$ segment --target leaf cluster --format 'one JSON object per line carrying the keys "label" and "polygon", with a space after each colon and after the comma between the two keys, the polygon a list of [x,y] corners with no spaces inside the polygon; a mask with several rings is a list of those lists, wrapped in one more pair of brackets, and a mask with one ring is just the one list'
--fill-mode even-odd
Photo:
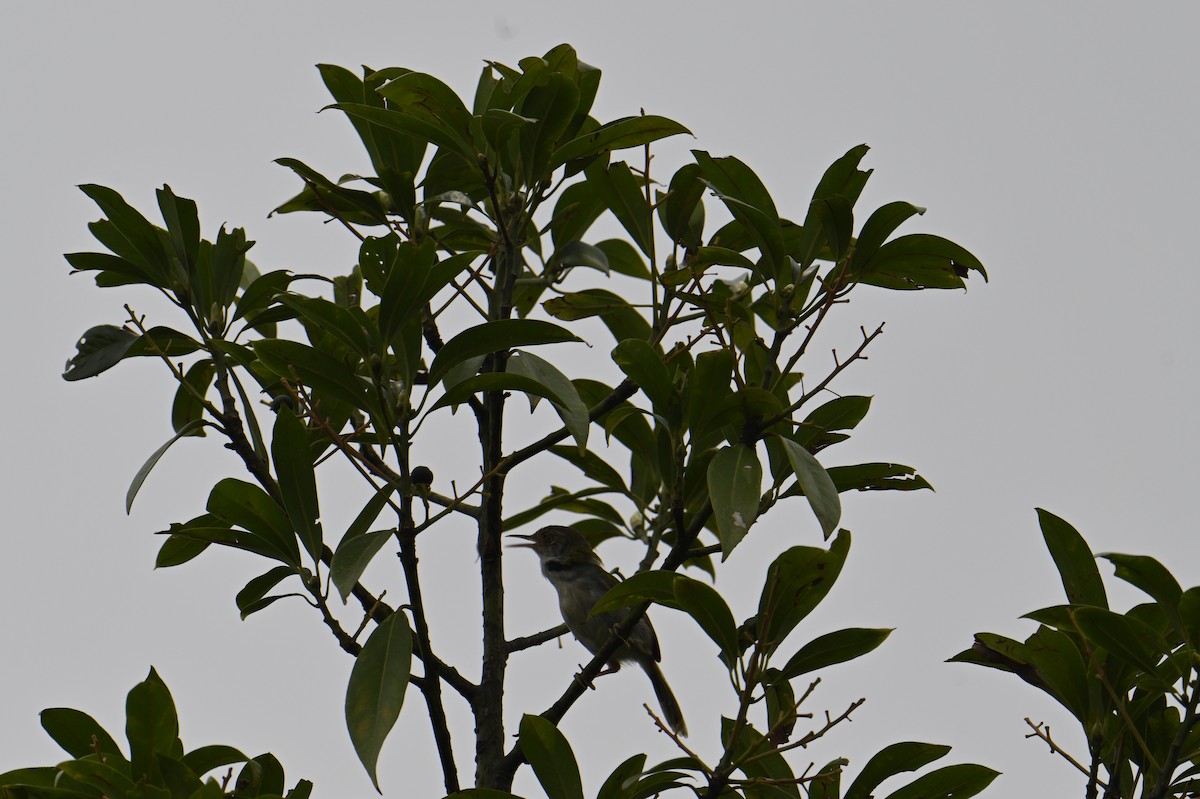
{"label": "leaf cluster", "polygon": [[951,659],[1009,672],[1054,698],[1079,723],[1087,743],[1087,755],[1078,759],[1059,747],[1043,724],[1026,720],[1038,736],[1086,776],[1085,795],[1141,799],[1193,796],[1200,785],[1200,628],[1200,586],[1183,590],[1173,575],[1158,561],[1148,556],[1111,553],[1099,555],[1114,565],[1116,576],[1146,594],[1150,600],[1121,613],[1111,609],[1095,557],[1079,532],[1064,520],[1042,509],[1037,510],[1043,538],[1060,576],[1067,603],[1030,612],[1023,617],[1039,623],[1036,631],[1023,642],[994,633],[977,633],[973,646]]}

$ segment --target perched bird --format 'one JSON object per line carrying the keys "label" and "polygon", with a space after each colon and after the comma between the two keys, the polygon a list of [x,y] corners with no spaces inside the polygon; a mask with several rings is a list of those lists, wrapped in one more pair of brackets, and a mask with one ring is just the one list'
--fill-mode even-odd
{"label": "perched bird", "polygon": [[[593,655],[600,650],[627,615],[627,610],[608,611],[589,618],[589,613],[598,600],[619,581],[603,567],[602,562],[581,533],[569,527],[547,526],[530,535],[515,534],[510,536],[526,540],[513,546],[531,548],[539,556],[542,573],[556,589],[563,618],[572,633]],[[666,723],[676,733],[685,737],[687,732],[681,709],[658,664],[661,659],[659,643],[648,617],[643,615],[608,664],[609,671],[616,671],[622,662],[636,662],[649,677]]]}

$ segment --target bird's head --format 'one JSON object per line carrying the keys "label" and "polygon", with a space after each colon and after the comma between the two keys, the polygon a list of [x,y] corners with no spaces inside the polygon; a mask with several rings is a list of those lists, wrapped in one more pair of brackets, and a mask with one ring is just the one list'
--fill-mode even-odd
{"label": "bird's head", "polygon": [[584,536],[575,529],[563,526],[551,525],[540,529],[532,534],[510,534],[510,538],[523,539],[509,546],[532,549],[544,563],[551,561],[566,564],[592,563],[598,565],[602,563]]}

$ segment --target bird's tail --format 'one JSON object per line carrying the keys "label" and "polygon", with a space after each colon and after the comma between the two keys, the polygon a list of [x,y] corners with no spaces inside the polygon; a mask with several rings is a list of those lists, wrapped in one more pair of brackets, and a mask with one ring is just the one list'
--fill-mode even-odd
{"label": "bird's tail", "polygon": [[657,663],[647,658],[639,663],[649,677],[665,722],[675,733],[683,737],[687,737],[687,729],[680,706]]}

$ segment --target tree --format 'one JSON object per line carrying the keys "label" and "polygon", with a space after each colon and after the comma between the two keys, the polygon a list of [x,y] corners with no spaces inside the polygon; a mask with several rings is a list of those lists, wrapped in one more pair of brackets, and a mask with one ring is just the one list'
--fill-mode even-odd
{"label": "tree", "polygon": [[[891,631],[853,627],[792,645],[788,637],[829,592],[849,553],[851,535],[839,528],[841,492],[929,488],[913,468],[888,462],[825,467],[815,456],[848,437],[870,407],[869,397],[833,395],[831,387],[884,330],[869,329],[825,370],[813,362],[812,347],[824,323],[862,286],[898,291],[959,288],[984,266],[968,250],[939,236],[894,232],[924,209],[899,201],[874,210],[854,236],[854,207],[871,172],[860,167],[868,147],[854,147],[827,169],[800,224],[781,217],[763,182],[743,161],[698,150],[668,178],[655,176],[651,145],[689,131],[669,118],[645,114],[601,123],[589,116],[601,74],[564,44],[518,65],[486,64],[470,108],[441,80],[403,68],[353,72],[321,65],[325,85],[362,140],[375,174],[333,180],[294,158],[278,159],[301,179],[302,189],[275,211],[316,213],[342,226],[359,246],[356,266],[337,278],[259,270],[246,256],[252,244],[240,228],[202,239],[196,205],[165,186],[156,193],[162,226],[151,222],[110,188],[82,186],[105,216],[90,228],[107,252],[71,253],[66,260],[104,287],[151,285],[175,307],[183,330],[152,323],[128,304],[126,322],[86,330],[64,378],[91,378],[132,357],[158,357],[178,387],[170,413],[175,435],[150,457],[127,492],[130,505],[150,470],[178,438],[216,433],[250,476],[219,480],[208,495],[207,514],[171,525],[157,557],[159,567],[181,566],[214,545],[242,550],[268,567],[235,597],[244,618],[294,596],[310,604],[341,648],[356,658],[345,696],[349,735],[373,783],[382,748],[410,686],[422,694],[447,793],[506,796],[518,767],[528,763],[551,799],[582,796],[574,755],[557,726],[653,604],[687,613],[728,671],[738,713],[723,721],[715,756],[704,756],[656,717],[681,756],[653,766],[636,753],[617,768],[599,793],[608,799],[643,797],[678,788],[709,795],[867,797],[882,781],[944,758],[949,746],[901,741],[874,755],[842,791],[843,758],[798,772],[786,756],[837,730],[862,700],[801,731],[821,670],[873,651]],[[564,626],[512,639],[505,621],[502,536],[554,513],[567,514],[592,545],[612,540],[644,552],[638,572],[617,584],[592,612],[620,611],[622,620],[580,674],[563,674],[559,701],[520,716],[516,745],[505,734],[521,709],[504,707],[509,657],[564,635]],[[0,775],[4,795],[65,799],[118,795],[267,797],[284,794],[283,770],[270,754],[250,758],[226,745],[185,752],[170,694],[155,672],[129,694],[126,755],[97,722],[77,710],[46,711],[42,724],[74,760]],[[449,600],[423,585],[417,550],[436,526],[458,517],[477,528],[478,570],[483,652],[477,671],[439,658],[426,608]],[[766,568],[759,602],[742,623],[712,582],[758,518],[802,503],[810,507],[826,544],[788,546]],[[431,424],[470,425],[480,444],[465,491],[414,459]],[[326,535],[317,476],[352,469],[373,494],[342,536]],[[997,775],[981,765],[961,764],[928,770],[890,795],[897,797],[972,796]],[[541,502],[515,510],[506,503],[507,478],[535,459],[558,459],[578,472],[570,487],[550,486]],[[456,762],[444,693],[462,695],[474,712],[474,776]],[[587,330],[612,338],[612,375],[560,355]],[[366,566],[386,551],[398,555],[399,608],[362,580]],[[530,413],[555,414],[549,433],[514,443],[515,393],[527,396]],[[591,230],[616,221],[625,237],[596,240]],[[217,783],[208,773],[238,763],[242,774]],[[302,780],[287,797],[303,799],[312,786]],[[255,394],[268,398],[270,425]]]}
{"label": "tree", "polygon": [[1152,598],[1121,614],[1110,609],[1107,594],[1094,557],[1083,537],[1065,520],[1039,508],[1038,515],[1044,540],[1061,578],[1068,603],[1029,612],[1025,617],[1039,624],[1037,630],[1023,642],[992,633],[977,633],[973,646],[951,659],[1008,671],[1054,698],[1080,723],[1087,745],[1087,756],[1076,759],[1051,738],[1048,724],[1025,719],[1032,733],[1086,777],[1084,796],[1093,799],[1102,794],[1105,799],[1191,797],[1200,793],[1200,645],[1200,586],[1184,591],[1166,567],[1150,556],[1109,553],[1100,555],[1115,566],[1115,575]]}

